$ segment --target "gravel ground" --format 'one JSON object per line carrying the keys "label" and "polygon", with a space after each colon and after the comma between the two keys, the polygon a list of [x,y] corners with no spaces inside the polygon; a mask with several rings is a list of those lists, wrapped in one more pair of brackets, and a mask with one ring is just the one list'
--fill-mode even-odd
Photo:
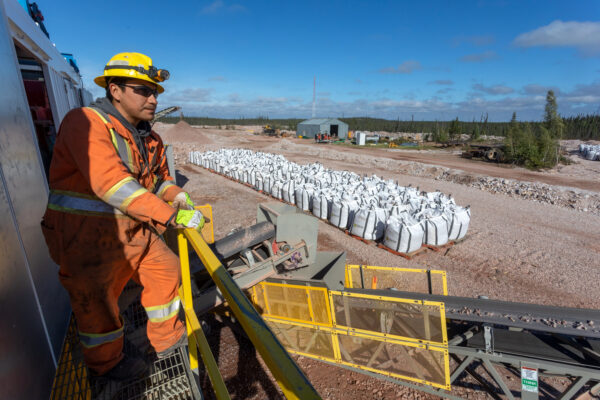
{"label": "gravel ground", "polygon": [[[347,262],[374,265],[441,269],[448,272],[449,295],[462,296],[486,295],[494,299],[584,308],[600,308],[598,289],[600,285],[600,216],[589,211],[583,212],[569,206],[488,190],[453,180],[436,179],[436,175],[401,173],[398,165],[403,162],[352,153],[350,159],[337,155],[337,149],[327,148],[319,159],[326,167],[393,178],[403,185],[411,184],[427,191],[439,190],[452,194],[458,204],[472,206],[472,222],[465,241],[441,253],[427,252],[410,261],[354,239],[324,222],[319,223],[319,250],[346,250]],[[298,163],[314,162],[316,157],[304,151],[304,146],[312,146],[255,135],[244,131],[223,131],[216,129],[196,129],[197,139],[186,127],[187,137],[179,141],[173,140],[179,172],[178,180],[197,202],[213,205],[216,238],[220,238],[236,227],[254,224],[258,203],[268,201],[267,197],[249,188],[192,165],[185,165],[189,150],[216,149],[222,147],[241,147],[279,153]],[[323,397],[332,399],[365,398],[430,398],[422,393],[409,390],[390,383],[333,367],[301,357],[298,362]],[[237,370],[228,357],[218,357],[224,374],[243,387],[234,398],[279,398],[277,394],[258,379],[251,385],[236,378]],[[221,347],[234,348],[232,331],[222,328],[219,341]],[[456,387],[456,394],[477,398],[481,395]],[[593,198],[597,192],[570,188],[572,192]],[[412,168],[426,170],[439,167],[415,163]],[[586,175],[591,179],[599,179],[595,165]],[[157,124],[156,130],[162,134],[171,127]],[[178,137],[175,131],[169,133],[170,139]],[[585,176],[578,171],[576,181]],[[568,174],[561,177],[568,184]],[[239,350],[238,365],[243,354]],[[551,190],[566,190],[552,186]],[[471,164],[477,161],[462,160]],[[435,162],[435,153],[430,159]]]}

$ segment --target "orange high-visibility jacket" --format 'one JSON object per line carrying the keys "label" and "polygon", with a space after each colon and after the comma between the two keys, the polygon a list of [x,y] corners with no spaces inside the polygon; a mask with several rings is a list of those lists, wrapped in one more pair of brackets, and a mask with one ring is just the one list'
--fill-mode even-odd
{"label": "orange high-visibility jacket", "polygon": [[166,203],[174,198],[182,189],[176,186],[168,172],[164,146],[160,137],[154,132],[142,140],[146,147],[150,166],[145,169],[141,154],[130,132],[117,119],[92,108],[79,108],[68,113],[61,124],[54,149],[49,178],[50,193],[47,208],[42,226],[52,256],[59,265],[62,254],[74,240],[75,236],[91,229],[97,229],[99,224],[110,224],[119,241],[127,246],[142,224],[153,228],[161,234],[177,211]]}

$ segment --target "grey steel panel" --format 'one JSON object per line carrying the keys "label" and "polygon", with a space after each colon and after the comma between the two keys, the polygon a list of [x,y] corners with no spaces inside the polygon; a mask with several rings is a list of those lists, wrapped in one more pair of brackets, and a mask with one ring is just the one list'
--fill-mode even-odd
{"label": "grey steel panel", "polygon": [[[0,13],[0,94],[0,165],[4,175],[7,194],[13,204],[17,234],[19,234],[25,250],[25,265],[29,266],[29,270],[35,287],[35,293],[31,290],[19,293],[19,299],[37,297],[55,355],[59,353],[69,319],[69,305],[66,291],[60,286],[57,275],[57,267],[50,258],[39,225],[46,206],[47,194],[47,186],[40,159],[24,88],[16,60],[16,54],[12,40],[8,30],[5,9],[1,6]],[[36,339],[42,344],[47,345],[45,336],[41,336]],[[30,320],[39,319],[38,315],[29,315]],[[26,266],[21,269],[26,272]]]}
{"label": "grey steel panel", "polygon": [[175,165],[173,149],[171,145],[167,144],[166,146],[165,144],[165,154],[167,161],[167,165],[169,173],[169,175],[175,179],[175,183],[177,184],[177,181]]}
{"label": "grey steel panel", "polygon": [[0,255],[0,302],[4,314],[0,320],[0,352],[2,359],[2,372],[0,376],[1,398],[12,399],[45,399],[49,397],[54,371],[54,365],[48,344],[37,304],[34,297],[23,250],[18,237],[5,188],[2,182],[0,169]]}

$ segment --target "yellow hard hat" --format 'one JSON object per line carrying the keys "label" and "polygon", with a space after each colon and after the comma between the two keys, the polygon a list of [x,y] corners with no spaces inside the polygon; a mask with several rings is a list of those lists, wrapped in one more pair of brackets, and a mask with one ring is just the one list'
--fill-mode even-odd
{"label": "yellow hard hat", "polygon": [[94,79],[95,83],[103,88],[107,88],[107,78],[116,77],[120,77],[144,80],[156,84],[159,93],[164,92],[164,88],[158,83],[168,79],[170,75],[168,71],[163,69],[158,69],[152,65],[152,61],[150,57],[140,53],[130,52],[126,52],[117,54],[111,58],[105,67],[103,75],[99,76]]}

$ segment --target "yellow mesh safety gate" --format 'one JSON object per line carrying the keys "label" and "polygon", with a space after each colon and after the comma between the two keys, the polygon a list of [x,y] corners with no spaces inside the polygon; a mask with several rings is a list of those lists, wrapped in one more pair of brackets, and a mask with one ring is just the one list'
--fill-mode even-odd
{"label": "yellow mesh safety gate", "polygon": [[288,351],[295,354],[343,365],[392,377],[450,390],[449,356],[448,351],[444,303],[326,290],[326,288],[273,282],[261,282],[253,287],[250,292],[254,305]]}
{"label": "yellow mesh safety gate", "polygon": [[252,288],[253,291],[252,296],[255,307],[260,312],[263,317],[268,316],[294,322],[309,323],[318,325],[331,326],[331,320],[327,288],[266,282],[261,282]]}
{"label": "yellow mesh safety gate", "polygon": [[446,272],[439,270],[413,269],[407,268],[388,267],[357,265],[346,265],[345,283],[345,287],[349,288],[370,289],[387,289],[394,288],[403,291],[407,291],[440,295],[448,295],[447,287]]}
{"label": "yellow mesh safety gate", "polygon": [[414,341],[420,343],[441,346],[447,345],[447,338],[444,303],[425,301],[353,293],[329,291],[335,323],[338,328],[347,329],[357,332],[375,332],[384,334],[388,337],[400,340]]}

